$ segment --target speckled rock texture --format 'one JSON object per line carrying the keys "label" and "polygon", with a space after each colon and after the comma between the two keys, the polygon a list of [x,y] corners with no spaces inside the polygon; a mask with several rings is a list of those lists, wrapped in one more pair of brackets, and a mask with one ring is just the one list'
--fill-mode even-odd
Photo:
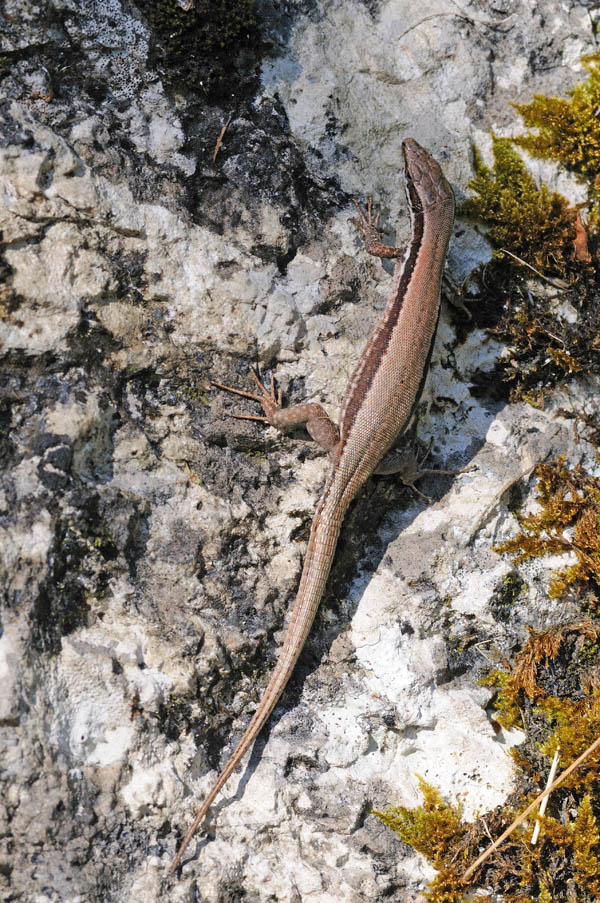
{"label": "speckled rock texture", "polygon": [[[542,593],[539,567],[508,615],[493,604],[511,565],[491,548],[516,530],[508,499],[518,483],[526,495],[536,463],[561,452],[574,464],[587,453],[558,414],[560,397],[542,411],[501,399],[491,373],[502,348],[444,306],[418,427],[434,466],[472,470],[422,481],[430,506],[393,478],[372,479],[347,518],[325,598],[293,679],[246,767],[226,787],[176,878],[167,878],[167,867],[204,794],[247,724],[268,678],[298,582],[308,529],[329,462],[311,444],[229,416],[255,407],[212,390],[211,379],[249,388],[248,362],[274,369],[289,401],[321,400],[335,417],[359,354],[385,303],[391,271],[365,255],[349,221],[352,197],[376,196],[387,240],[403,243],[409,234],[400,163],[400,141],[409,134],[432,150],[461,197],[470,176],[470,143],[515,130],[510,101],[528,100],[533,92],[562,93],[579,79],[578,57],[597,48],[590,4],[542,0],[417,4],[403,0],[309,0],[295,4],[199,2],[187,12],[173,0],[4,0],[0,22],[0,349],[0,568],[3,602],[0,648],[0,890],[7,902],[332,901],[416,900],[431,871],[370,814],[371,807],[418,802],[418,772],[471,813],[502,803],[511,787],[512,765],[507,750],[519,737],[495,732],[485,710],[491,694],[478,683],[497,649],[509,656],[533,627],[562,618]],[[491,254],[482,236],[459,220],[449,256],[448,275],[460,284]],[[572,398],[597,400],[597,386],[573,382]]]}

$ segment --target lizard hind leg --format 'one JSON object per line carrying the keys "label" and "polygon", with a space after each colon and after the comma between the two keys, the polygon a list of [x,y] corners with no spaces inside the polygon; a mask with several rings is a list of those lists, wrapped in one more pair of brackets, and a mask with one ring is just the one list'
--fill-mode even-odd
{"label": "lizard hind leg", "polygon": [[388,453],[374,470],[375,475],[397,475],[401,481],[429,504],[433,503],[432,499],[419,490],[415,485],[416,481],[428,474],[457,475],[472,469],[474,465],[468,465],[463,468],[455,470],[449,470],[434,468],[424,468],[423,465],[429,456],[433,443],[432,439],[423,457],[419,460],[413,449],[394,450]]}
{"label": "lizard hind leg", "polygon": [[281,390],[276,388],[272,374],[269,389],[266,388],[254,368],[249,369],[258,388],[259,394],[238,389],[213,381],[212,385],[222,390],[259,402],[263,407],[264,415],[231,415],[239,419],[255,420],[266,422],[283,432],[303,425],[311,437],[328,452],[333,453],[339,442],[339,433],[338,429],[321,405],[313,403],[295,405],[283,408]]}

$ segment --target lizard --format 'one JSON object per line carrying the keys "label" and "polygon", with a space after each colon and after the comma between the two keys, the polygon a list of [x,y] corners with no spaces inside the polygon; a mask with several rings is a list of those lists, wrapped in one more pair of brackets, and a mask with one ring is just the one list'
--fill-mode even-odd
{"label": "lizard", "polygon": [[[263,420],[283,431],[303,424],[311,437],[332,455],[332,466],[313,519],[297,596],[290,617],[287,631],[266,690],[245,733],[203,803],[178,850],[170,870],[175,872],[189,843],[221,789],[255,741],[280,698],[301,653],[325,589],[344,516],[350,503],[372,473],[400,471],[382,460],[397,438],[406,430],[420,396],[428,370],[439,317],[442,273],[453,224],[455,203],[452,189],[435,159],[411,137],[402,142],[406,190],[412,236],[405,251],[382,244],[369,200],[366,216],[355,202],[360,218],[352,220],[360,231],[367,253],[383,258],[403,258],[395,264],[392,288],[382,317],[367,343],[347,387],[338,428],[319,404],[311,403],[282,408],[281,393],[276,391],[272,376],[269,391],[252,369],[259,390],[257,395],[215,382],[216,387],[260,402],[265,416],[237,415],[245,419]],[[403,480],[410,485],[423,471]]]}

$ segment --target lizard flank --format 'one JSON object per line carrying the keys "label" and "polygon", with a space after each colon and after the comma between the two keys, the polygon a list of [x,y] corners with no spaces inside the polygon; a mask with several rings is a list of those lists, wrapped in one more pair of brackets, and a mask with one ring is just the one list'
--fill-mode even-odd
{"label": "lizard flank", "polygon": [[272,381],[269,392],[253,373],[259,388],[259,395],[214,385],[261,402],[265,416],[259,418],[282,430],[304,423],[311,437],[332,454],[332,467],[313,520],[300,583],[284,642],[265,693],[242,739],[199,810],[171,866],[172,871],[178,867],[185,850],[215,798],[256,739],[276,705],[292,673],[305,642],[324,591],[343,520],[349,504],[372,473],[392,471],[381,459],[406,428],[420,395],[429,364],[439,315],[442,273],[454,216],[454,194],[438,163],[413,138],[403,141],[406,188],[413,236],[404,254],[380,243],[370,205],[366,217],[359,211],[358,225],[369,253],[382,257],[403,257],[396,265],[391,293],[382,317],[367,344],[347,388],[338,430],[319,404],[306,404],[283,409]]}

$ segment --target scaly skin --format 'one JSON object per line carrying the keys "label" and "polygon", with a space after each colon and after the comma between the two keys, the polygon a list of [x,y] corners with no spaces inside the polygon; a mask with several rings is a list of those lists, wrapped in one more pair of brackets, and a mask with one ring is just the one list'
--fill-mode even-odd
{"label": "scaly skin", "polygon": [[[281,651],[261,702],[242,739],[205,800],[180,847],[170,870],[176,870],[190,841],[223,786],[253,744],[281,696],[300,655],[321,600],[333,560],[342,522],[349,504],[408,423],[421,392],[429,363],[439,315],[442,273],[454,216],[454,195],[437,162],[411,138],[403,143],[407,192],[413,236],[402,261],[396,264],[392,290],[383,316],[369,340],[346,391],[339,432],[319,404],[309,404],[282,409],[272,383],[270,393],[259,383],[260,395],[234,390],[261,403],[266,416],[262,418],[282,430],[303,422],[314,439],[334,454],[332,468],[314,517],[297,597]],[[381,257],[399,257],[399,251],[380,244],[369,206],[368,219],[361,214],[358,224],[369,252]]]}

